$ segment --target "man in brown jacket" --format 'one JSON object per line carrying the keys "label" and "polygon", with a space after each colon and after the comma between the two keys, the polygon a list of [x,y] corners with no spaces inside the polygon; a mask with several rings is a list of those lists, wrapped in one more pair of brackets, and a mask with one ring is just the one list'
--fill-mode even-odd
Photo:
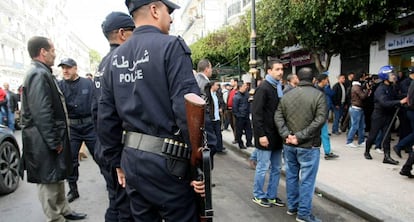
{"label": "man in brown jacket", "polygon": [[[363,77],[362,73],[356,73],[354,77],[352,84],[351,93],[351,105],[349,109],[349,112],[351,120],[351,127],[348,133],[347,137],[346,146],[350,148],[356,148],[359,146],[364,146],[365,144],[364,140],[365,126],[365,119],[363,107],[363,100],[367,98],[369,94],[369,91],[362,88],[360,81]],[[358,145],[353,144],[354,136],[358,130]]]}

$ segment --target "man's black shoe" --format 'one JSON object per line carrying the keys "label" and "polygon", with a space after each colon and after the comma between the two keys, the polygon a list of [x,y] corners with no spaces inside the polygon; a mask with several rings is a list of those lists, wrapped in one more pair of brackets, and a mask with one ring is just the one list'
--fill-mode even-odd
{"label": "man's black shoe", "polygon": [[79,194],[77,190],[71,190],[67,195],[67,199],[69,203],[73,202],[75,199],[79,198]]}
{"label": "man's black shoe", "polygon": [[402,158],[401,151],[397,146],[394,146],[393,149],[399,158]]}
{"label": "man's black shoe", "polygon": [[224,150],[224,149],[220,151],[215,152],[218,154],[226,154],[227,152],[227,150]]}
{"label": "man's black shoe", "polygon": [[243,145],[238,147],[241,149],[247,149],[247,147]]}
{"label": "man's black shoe", "polygon": [[371,157],[370,153],[365,152],[364,155],[365,159],[367,159],[371,160],[372,159],[372,155]]}
{"label": "man's black shoe", "polygon": [[255,146],[251,143],[245,145],[248,147],[253,147]]}
{"label": "man's black shoe", "polygon": [[405,171],[401,170],[400,173],[400,175],[405,176],[407,176],[409,178],[414,178],[414,177],[413,173],[412,175],[410,171]]}
{"label": "man's black shoe", "polygon": [[64,216],[65,219],[72,220],[81,220],[86,218],[87,214],[81,213],[77,213],[73,211],[72,212],[72,213],[65,215]]}
{"label": "man's black shoe", "polygon": [[385,156],[387,157],[384,157],[383,163],[395,165],[398,165],[399,163],[400,162],[393,159],[389,156]]}

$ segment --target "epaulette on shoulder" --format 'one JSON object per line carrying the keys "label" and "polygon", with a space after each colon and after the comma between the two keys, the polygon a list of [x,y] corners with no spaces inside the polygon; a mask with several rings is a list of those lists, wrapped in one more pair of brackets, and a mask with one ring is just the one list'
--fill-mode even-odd
{"label": "epaulette on shoulder", "polygon": [[184,50],[186,52],[184,53],[191,54],[191,50],[185,42],[185,41],[181,36],[177,36],[177,39]]}

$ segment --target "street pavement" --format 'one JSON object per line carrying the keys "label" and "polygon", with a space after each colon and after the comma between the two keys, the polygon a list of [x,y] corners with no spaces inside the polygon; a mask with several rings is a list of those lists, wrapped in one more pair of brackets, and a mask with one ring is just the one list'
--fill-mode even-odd
{"label": "street pavement", "polygon": [[[413,221],[414,215],[413,205],[414,183],[414,179],[399,175],[399,171],[406,160],[408,155],[403,152],[403,159],[398,158],[392,150],[391,156],[401,163],[398,165],[382,164],[383,154],[378,153],[372,149],[371,154],[374,160],[366,160],[363,156],[365,149],[364,147],[356,148],[351,148],[345,147],[346,141],[346,132],[339,135],[334,135],[330,136],[331,144],[331,151],[340,156],[337,160],[325,160],[324,155],[323,148],[321,148],[320,162],[316,185],[316,195],[325,197],[351,211],[370,221]],[[248,158],[255,148],[239,149],[237,144],[231,144],[234,139],[232,130],[224,130],[222,134],[225,147],[238,152]],[[398,137],[393,135],[394,141],[392,141],[391,147],[398,141]],[[244,134],[242,138],[246,143]]]}

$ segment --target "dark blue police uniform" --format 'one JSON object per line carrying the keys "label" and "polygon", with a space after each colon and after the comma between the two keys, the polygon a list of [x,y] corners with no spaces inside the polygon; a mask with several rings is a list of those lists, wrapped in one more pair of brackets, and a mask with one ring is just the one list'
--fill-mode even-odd
{"label": "dark blue police uniform", "polygon": [[59,82],[59,86],[64,95],[67,109],[70,126],[70,138],[73,167],[73,172],[67,179],[70,186],[73,186],[77,181],[79,177],[79,162],[78,155],[82,143],[84,141],[89,151],[93,157],[96,139],[96,135],[91,114],[91,109],[93,89],[93,83],[91,80],[81,77],[80,77],[73,81],[62,80]]}
{"label": "dark blue police uniform", "polygon": [[[164,34],[157,28],[153,26],[141,26],[136,28],[132,36],[113,53],[111,61],[105,68],[101,83],[101,98],[98,105],[98,133],[103,149],[104,158],[114,167],[120,167],[124,170],[126,177],[126,188],[131,200],[131,210],[135,221],[160,221],[164,219],[168,221],[199,221],[196,213],[195,194],[190,184],[189,169],[189,160],[184,158],[172,158],[161,153],[164,138],[169,138],[189,144],[187,125],[184,101],[184,95],[188,93],[201,94],[192,72],[192,62],[190,56],[190,50],[181,38]],[[124,129],[126,133],[123,140],[123,133]]]}
{"label": "dark blue police uniform", "polygon": [[[366,148],[365,155],[368,154],[371,147],[374,143],[377,136],[381,130],[384,134],[387,130],[387,129],[391,123],[393,115],[396,109],[396,107],[400,106],[400,101],[397,96],[397,93],[392,85],[387,85],[382,82],[375,91],[374,98],[374,110],[371,117],[371,129],[368,137],[366,141]],[[390,158],[390,145],[391,137],[390,133],[382,140],[384,141],[382,149],[384,150],[384,163],[386,162],[386,158]]]}
{"label": "dark blue police uniform", "polygon": [[[116,221],[123,222],[132,221],[130,206],[130,201],[125,189],[118,183],[117,173],[115,168],[113,168],[110,164],[106,162],[103,156],[103,150],[98,136],[96,140],[95,151],[94,155],[97,162],[100,168],[100,170],[105,180],[108,193],[109,201],[109,206],[106,211],[105,216],[105,221],[108,222]],[[102,60],[98,67],[98,71],[94,78],[94,86],[92,106],[92,114],[95,126],[97,130],[98,99],[99,99],[101,95],[101,78],[104,71],[105,65],[109,62],[112,55],[114,51],[120,44],[110,44],[110,51]]]}

